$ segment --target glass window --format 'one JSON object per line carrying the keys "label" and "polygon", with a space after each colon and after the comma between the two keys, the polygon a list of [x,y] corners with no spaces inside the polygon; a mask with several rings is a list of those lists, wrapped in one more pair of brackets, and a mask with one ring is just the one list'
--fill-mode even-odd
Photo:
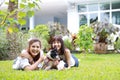
{"label": "glass window", "polygon": [[87,15],[85,14],[83,14],[79,16],[80,24],[80,26],[83,25],[87,24]]}
{"label": "glass window", "polygon": [[54,22],[59,22],[59,18],[55,17],[54,18]]}
{"label": "glass window", "polygon": [[91,11],[98,11],[98,4],[90,4],[92,5],[88,5],[88,10]]}
{"label": "glass window", "polygon": [[114,2],[116,3],[112,3],[112,9],[120,9],[120,2]]}
{"label": "glass window", "polygon": [[118,12],[112,12],[112,22],[113,24],[117,24],[120,25],[120,11],[116,11]]}
{"label": "glass window", "polygon": [[110,4],[105,3],[101,3],[103,4],[100,4],[100,10],[110,10]]}
{"label": "glass window", "polygon": [[86,12],[87,10],[87,9],[86,5],[78,5],[78,12]]}
{"label": "glass window", "polygon": [[94,14],[90,14],[90,24],[98,20],[98,14],[96,13],[92,13]]}
{"label": "glass window", "polygon": [[103,22],[108,22],[109,24],[109,12],[104,12],[106,13],[101,13],[100,16],[100,21]]}

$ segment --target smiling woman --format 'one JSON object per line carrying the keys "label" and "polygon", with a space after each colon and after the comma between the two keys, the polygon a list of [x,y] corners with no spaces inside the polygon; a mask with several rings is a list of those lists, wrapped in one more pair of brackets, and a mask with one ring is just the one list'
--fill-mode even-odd
{"label": "smiling woman", "polygon": [[[70,69],[72,67],[78,67],[79,66],[79,62],[77,58],[72,54],[71,53],[69,49],[64,46],[64,42],[61,36],[54,36],[52,41],[51,44],[51,49],[55,49],[56,47],[57,51],[57,52],[60,58],[60,61],[62,61],[66,64],[63,66],[67,69]],[[58,64],[57,63],[57,65],[58,65]]]}
{"label": "smiling woman", "polygon": [[13,65],[13,69],[22,70],[35,70],[40,68],[41,66],[41,64],[44,58],[43,51],[41,49],[41,43],[39,39],[33,38],[35,39],[30,39],[29,42],[28,48],[27,49],[22,51],[20,55],[20,56],[17,57],[14,61]]}

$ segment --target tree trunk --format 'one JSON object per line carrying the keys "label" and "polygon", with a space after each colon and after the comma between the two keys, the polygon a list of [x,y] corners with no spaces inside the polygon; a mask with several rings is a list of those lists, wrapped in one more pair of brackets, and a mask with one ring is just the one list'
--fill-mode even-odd
{"label": "tree trunk", "polygon": [[[13,2],[10,0],[9,0],[8,11],[11,12],[15,10],[16,9],[18,9],[18,0],[16,0]],[[11,16],[11,17],[16,18],[17,18],[17,11],[16,13]]]}
{"label": "tree trunk", "polygon": [[[9,45],[8,45],[10,50],[9,54],[9,58],[12,59],[14,59],[16,56],[18,52],[16,50],[18,49],[16,48],[18,44],[16,40],[17,40],[17,37],[15,32],[11,33],[10,33],[8,29],[11,27],[14,28],[18,28],[17,24],[15,23],[9,23],[8,27],[7,28],[7,38]],[[12,18],[16,20],[17,20],[17,14],[18,4],[18,0],[13,1],[9,0],[8,9],[8,11],[10,14],[8,17],[8,18]],[[15,12],[15,10],[16,10],[16,11]],[[13,11],[14,11],[14,12],[13,13]],[[13,14],[11,14],[11,13],[12,13]]]}

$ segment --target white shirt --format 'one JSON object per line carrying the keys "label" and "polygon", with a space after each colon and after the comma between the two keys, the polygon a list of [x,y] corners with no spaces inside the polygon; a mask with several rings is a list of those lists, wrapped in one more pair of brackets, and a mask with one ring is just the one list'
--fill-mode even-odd
{"label": "white shirt", "polygon": [[[24,69],[26,65],[27,66],[31,65],[29,62],[28,58],[23,58],[19,56],[15,59],[14,60],[12,67],[14,69],[21,70],[19,69]],[[42,50],[40,52],[40,56],[43,56],[44,54]],[[42,67],[42,63],[41,62],[38,66],[40,69]]]}
{"label": "white shirt", "polygon": [[[70,66],[74,66],[75,65],[75,61],[70,53]],[[67,61],[66,60],[64,55],[59,55],[62,60],[63,58],[63,61]]]}

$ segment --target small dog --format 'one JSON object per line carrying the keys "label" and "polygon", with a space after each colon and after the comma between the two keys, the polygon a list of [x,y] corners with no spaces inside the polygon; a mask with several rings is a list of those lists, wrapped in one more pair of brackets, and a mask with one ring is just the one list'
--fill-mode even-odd
{"label": "small dog", "polygon": [[60,60],[60,58],[59,57],[56,49],[52,49],[54,50],[50,50],[46,55],[46,59],[45,57],[43,65],[41,69],[45,70],[49,70],[53,68],[54,66],[54,64],[55,62]]}

